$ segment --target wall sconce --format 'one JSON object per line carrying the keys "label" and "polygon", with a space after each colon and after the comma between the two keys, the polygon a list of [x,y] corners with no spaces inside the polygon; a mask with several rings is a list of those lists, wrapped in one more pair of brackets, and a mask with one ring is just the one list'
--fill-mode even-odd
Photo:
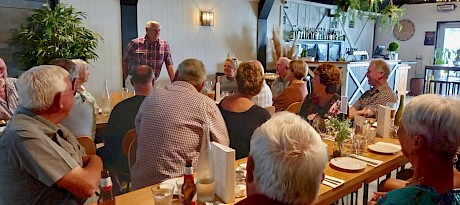
{"label": "wall sconce", "polygon": [[206,11],[201,11],[201,16],[200,21],[202,26],[214,26],[214,12]]}

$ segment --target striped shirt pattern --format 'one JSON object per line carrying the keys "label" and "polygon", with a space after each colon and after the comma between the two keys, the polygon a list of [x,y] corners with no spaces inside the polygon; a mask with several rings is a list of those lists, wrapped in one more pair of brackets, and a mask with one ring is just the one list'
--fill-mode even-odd
{"label": "striped shirt pattern", "polygon": [[191,156],[195,165],[198,159],[203,134],[202,127],[203,123],[210,124],[211,140],[227,146],[229,145],[229,138],[226,126],[223,118],[215,102],[208,97],[198,92],[195,87],[188,83],[183,81],[177,81],[162,89],[155,90],[148,96],[144,100],[137,114],[135,124],[138,135],[137,142],[136,162],[133,166],[131,176],[133,189],[137,189],[161,182],[167,179],[182,176],[185,160]]}
{"label": "striped shirt pattern", "polygon": [[155,75],[155,79],[159,79],[158,78],[160,74],[163,62],[165,62],[166,66],[173,64],[169,44],[165,40],[159,39],[153,44],[149,43],[147,36],[139,38],[133,39],[128,45],[124,58],[128,64],[128,70],[129,74],[137,65],[148,65],[152,67]]}

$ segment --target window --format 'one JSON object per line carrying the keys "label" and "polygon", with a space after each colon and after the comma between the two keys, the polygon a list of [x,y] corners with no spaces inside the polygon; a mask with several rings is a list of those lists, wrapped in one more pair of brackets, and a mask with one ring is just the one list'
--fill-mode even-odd
{"label": "window", "polygon": [[437,29],[436,49],[439,50],[445,50],[447,49],[451,51],[452,51],[453,56],[452,54],[449,60],[453,62],[455,59],[457,51],[458,50],[460,49],[460,41],[458,40],[458,36],[460,36],[460,21],[455,21],[457,22],[438,22]]}

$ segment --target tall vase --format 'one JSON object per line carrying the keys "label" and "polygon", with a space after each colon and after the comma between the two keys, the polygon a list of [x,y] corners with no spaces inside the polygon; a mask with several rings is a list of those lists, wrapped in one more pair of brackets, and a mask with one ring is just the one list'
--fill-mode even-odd
{"label": "tall vase", "polygon": [[334,142],[333,152],[333,156],[332,156],[333,158],[342,157],[343,155],[343,142],[336,142],[338,141]]}

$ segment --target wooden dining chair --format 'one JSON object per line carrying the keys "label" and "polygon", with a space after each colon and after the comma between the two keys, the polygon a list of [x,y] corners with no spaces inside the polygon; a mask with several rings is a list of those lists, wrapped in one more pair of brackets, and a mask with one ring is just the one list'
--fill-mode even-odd
{"label": "wooden dining chair", "polygon": [[128,157],[129,155],[129,149],[133,141],[137,139],[137,134],[135,128],[130,130],[125,134],[122,144],[122,151],[124,155],[124,156]]}
{"label": "wooden dining chair", "polygon": [[131,173],[131,169],[134,164],[136,160],[137,141],[137,138],[135,138],[131,143],[129,147],[128,158],[129,169]]}
{"label": "wooden dining chair", "polygon": [[275,113],[276,109],[274,106],[268,106],[264,108],[269,112],[271,116]]}
{"label": "wooden dining chair", "polygon": [[82,147],[83,146],[85,149],[85,151],[87,155],[96,155],[96,147],[94,142],[90,137],[86,136],[81,136],[76,138]]}
{"label": "wooden dining chair", "polygon": [[293,103],[287,107],[286,111],[288,111],[296,114],[300,113],[300,109],[301,109],[302,102],[295,102]]}

